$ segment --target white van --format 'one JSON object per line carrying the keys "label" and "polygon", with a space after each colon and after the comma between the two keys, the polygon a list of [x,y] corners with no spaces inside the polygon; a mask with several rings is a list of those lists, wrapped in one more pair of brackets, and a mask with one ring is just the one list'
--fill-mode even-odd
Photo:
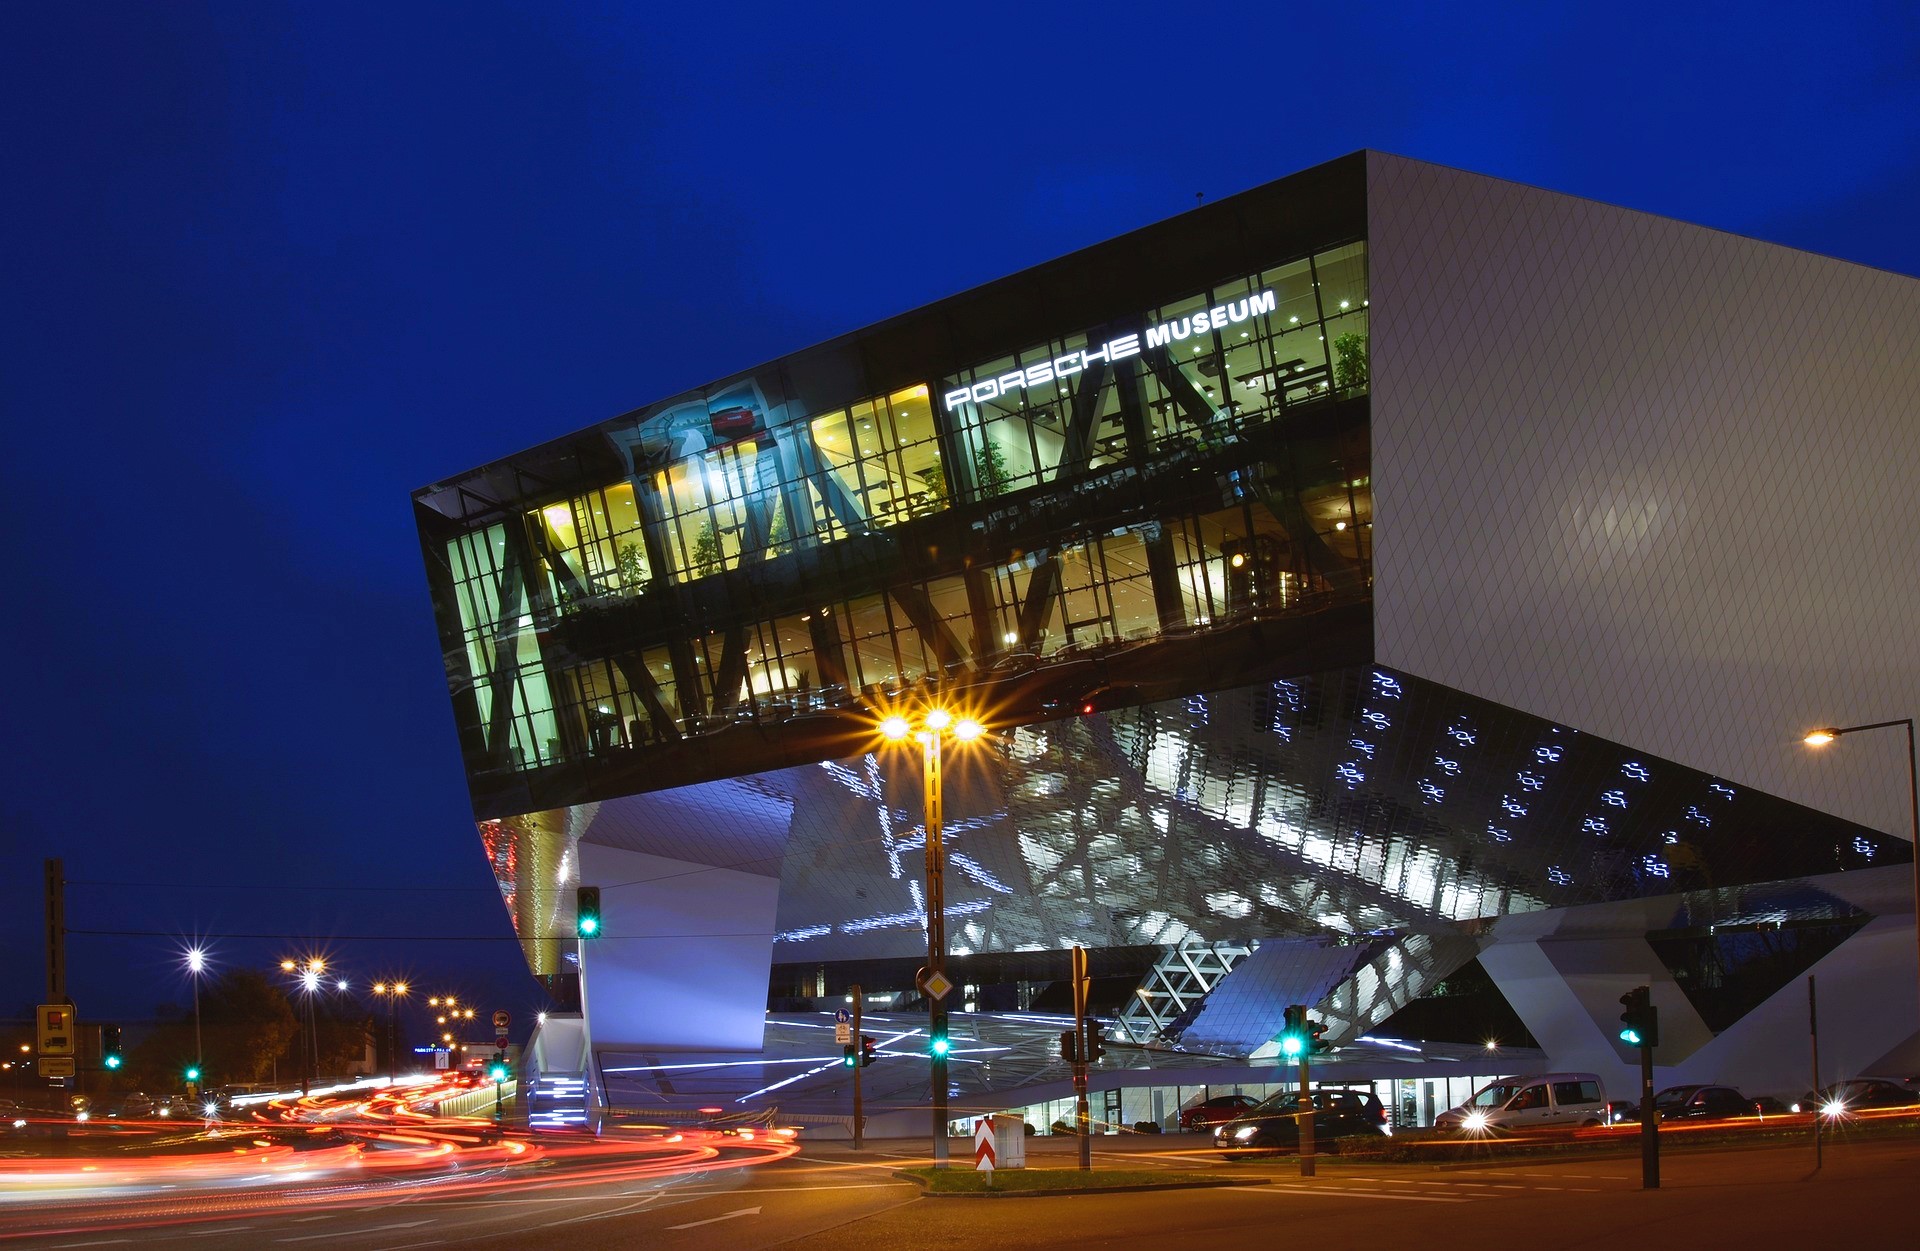
{"label": "white van", "polygon": [[1501,1079],[1480,1089],[1466,1104],[1436,1116],[1435,1128],[1473,1132],[1569,1126],[1583,1127],[1603,1125],[1607,1107],[1600,1077],[1591,1073],[1554,1073]]}

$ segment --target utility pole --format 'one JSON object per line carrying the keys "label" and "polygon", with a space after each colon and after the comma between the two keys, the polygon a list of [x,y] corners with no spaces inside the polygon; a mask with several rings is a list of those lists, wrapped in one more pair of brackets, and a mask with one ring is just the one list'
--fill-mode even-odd
{"label": "utility pole", "polygon": [[1072,1068],[1074,1089],[1076,1097],[1076,1125],[1078,1136],[1079,1167],[1084,1171],[1091,1169],[1090,1118],[1088,1064],[1090,1054],[1087,1012],[1090,989],[1090,978],[1087,949],[1077,945],[1072,948],[1071,972],[1075,1018],[1075,1048]]}
{"label": "utility pole", "polygon": [[47,938],[47,1003],[67,1005],[66,976],[63,861],[57,857],[45,860],[45,907]]}
{"label": "utility pole", "polygon": [[[1810,1093],[1817,1098],[1820,1091],[1817,1006],[1814,976],[1810,975],[1807,980],[1810,1034],[1811,1075]],[[1822,1109],[1817,1105],[1810,1109],[1812,1113],[1812,1128],[1816,1171],[1822,1167],[1823,1151],[1821,1132]]]}
{"label": "utility pole", "polygon": [[863,987],[859,984],[854,984],[849,988],[853,1001],[852,1035],[856,1050],[853,1083],[853,1120],[852,1133],[854,1150],[860,1150],[863,1146],[863,1110],[862,1071],[865,1065],[865,1047],[862,1033],[863,1021]]}

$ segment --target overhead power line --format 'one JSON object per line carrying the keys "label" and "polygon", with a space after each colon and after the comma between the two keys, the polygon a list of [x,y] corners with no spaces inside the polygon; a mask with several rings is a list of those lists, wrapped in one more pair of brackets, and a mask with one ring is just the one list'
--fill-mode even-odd
{"label": "overhead power line", "polygon": [[[576,941],[576,935],[569,933],[559,935],[527,937],[519,935],[363,934],[264,933],[215,932],[195,935],[200,939],[269,940],[312,943],[317,942],[375,941],[384,942],[465,942]],[[706,938],[770,938],[775,931],[674,934],[598,935],[587,941],[600,942],[695,939]],[[179,939],[179,932],[168,930],[69,929],[64,932],[72,936],[155,937]]]}

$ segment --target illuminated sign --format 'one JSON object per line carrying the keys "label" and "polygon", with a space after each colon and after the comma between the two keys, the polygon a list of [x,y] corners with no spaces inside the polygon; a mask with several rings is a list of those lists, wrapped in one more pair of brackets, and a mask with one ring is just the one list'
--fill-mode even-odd
{"label": "illuminated sign", "polygon": [[1147,328],[1144,335],[1131,332],[1106,342],[1096,349],[1076,351],[945,392],[943,399],[948,412],[967,402],[979,403],[1025,389],[1059,381],[1101,362],[1109,364],[1152,350],[1163,350],[1175,343],[1275,312],[1278,298],[1271,287],[1251,297],[1229,302]]}

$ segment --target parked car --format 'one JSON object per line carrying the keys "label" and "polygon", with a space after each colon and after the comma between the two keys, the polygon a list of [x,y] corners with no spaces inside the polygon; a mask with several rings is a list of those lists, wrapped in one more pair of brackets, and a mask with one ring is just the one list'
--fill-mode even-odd
{"label": "parked car", "polygon": [[1655,1095],[1655,1106],[1661,1120],[1708,1120],[1755,1116],[1758,1110],[1755,1100],[1748,1098],[1735,1088],[1721,1085],[1693,1084],[1666,1088]]}
{"label": "parked car", "polygon": [[154,1109],[154,1101],[144,1093],[135,1091],[127,1093],[119,1097],[109,1105],[106,1115],[111,1118],[130,1119],[143,1119],[151,1115]]}
{"label": "parked car", "polygon": [[1482,1088],[1467,1103],[1436,1116],[1435,1128],[1475,1133],[1559,1127],[1590,1127],[1605,1124],[1614,1111],[1605,1100],[1601,1080],[1593,1073],[1554,1073],[1505,1079]]}
{"label": "parked car", "polygon": [[1241,1093],[1213,1097],[1187,1107],[1178,1114],[1178,1129],[1182,1132],[1199,1132],[1213,1129],[1255,1107],[1259,1101]]}
{"label": "parked car", "polygon": [[1835,1083],[1821,1090],[1805,1092],[1791,1107],[1794,1112],[1817,1112],[1830,1117],[1845,1115],[1866,1109],[1920,1105],[1920,1093],[1905,1085],[1885,1079],[1858,1078]]}
{"label": "parked car", "polygon": [[[1215,1134],[1214,1147],[1231,1154],[1299,1149],[1299,1117],[1305,1106],[1298,1091],[1283,1091],[1257,1104],[1242,1115],[1220,1126]],[[1376,1095],[1368,1091],[1323,1089],[1312,1092],[1315,1142],[1344,1137],[1377,1137],[1389,1134],[1386,1110]]]}

